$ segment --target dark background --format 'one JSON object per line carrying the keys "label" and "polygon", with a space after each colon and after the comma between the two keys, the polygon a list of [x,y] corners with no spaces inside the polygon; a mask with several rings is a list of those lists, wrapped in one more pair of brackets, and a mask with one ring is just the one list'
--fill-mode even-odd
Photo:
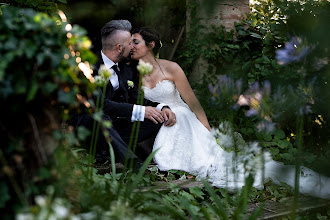
{"label": "dark background", "polygon": [[186,1],[178,0],[100,0],[96,1],[86,0],[68,0],[66,4],[58,4],[58,6],[66,15],[70,23],[79,25],[87,30],[87,34],[93,45],[91,49],[94,52],[101,50],[100,31],[104,24],[113,19],[127,19],[132,23],[133,29],[142,26],[148,26],[154,28],[160,34],[163,45],[163,47],[160,52],[160,58],[168,59],[173,51],[174,46],[178,38],[181,28],[185,26],[186,18]]}

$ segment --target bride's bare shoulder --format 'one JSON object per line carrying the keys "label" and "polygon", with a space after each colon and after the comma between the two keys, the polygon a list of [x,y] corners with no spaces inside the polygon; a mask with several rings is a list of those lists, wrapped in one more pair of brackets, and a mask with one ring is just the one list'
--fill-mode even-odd
{"label": "bride's bare shoulder", "polygon": [[163,66],[166,71],[167,72],[171,74],[174,73],[176,73],[181,70],[182,71],[181,67],[175,62],[163,59],[159,59],[159,62],[161,66]]}

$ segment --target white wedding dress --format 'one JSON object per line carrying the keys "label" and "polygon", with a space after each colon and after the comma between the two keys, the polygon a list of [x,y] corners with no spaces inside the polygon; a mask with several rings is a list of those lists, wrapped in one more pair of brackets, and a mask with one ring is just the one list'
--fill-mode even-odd
{"label": "white wedding dress", "polygon": [[[242,187],[248,172],[244,172],[246,166],[239,159],[234,160],[234,154],[224,150],[218,145],[214,136],[204,126],[197,118],[195,114],[191,111],[186,103],[181,99],[180,95],[173,82],[169,80],[163,80],[152,89],[142,86],[146,98],[152,101],[167,104],[176,115],[176,124],[171,127],[162,126],[155,140],[153,150],[158,150],[155,155],[154,160],[161,171],[172,170],[181,170],[197,176],[198,179],[206,179],[216,187],[225,188],[232,190]],[[278,185],[281,181],[294,187],[295,171],[295,166],[287,165],[274,161],[270,159],[264,163],[264,172],[262,172],[262,166],[256,166],[255,178],[253,186],[259,188],[263,188],[262,177],[262,173],[264,173],[264,180],[270,179]],[[301,167],[300,184],[299,192],[321,198],[330,199],[330,178],[319,174],[305,167]]]}

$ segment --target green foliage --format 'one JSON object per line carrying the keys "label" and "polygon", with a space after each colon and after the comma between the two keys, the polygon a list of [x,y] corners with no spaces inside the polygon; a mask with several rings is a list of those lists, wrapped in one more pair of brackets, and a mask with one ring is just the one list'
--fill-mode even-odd
{"label": "green foliage", "polygon": [[[65,24],[61,24],[59,17],[55,19],[41,13],[37,14],[32,9],[19,10],[13,7],[4,7],[0,30],[7,34],[1,36],[1,41],[7,43],[1,44],[0,53],[3,54],[0,67],[0,77],[2,100],[8,100],[18,96],[22,101],[19,105],[25,105],[40,96],[47,97],[57,93],[60,102],[75,105],[75,95],[79,90],[78,84],[85,83],[77,74],[79,71],[75,58],[69,48],[69,44],[73,51],[79,49],[83,55],[85,59],[94,59],[93,55],[88,50],[88,44],[84,45],[85,40],[84,36],[85,32],[76,27],[72,29],[73,37],[67,42]],[[65,87],[67,83],[77,84],[71,87]],[[67,56],[68,60],[63,58]]]}
{"label": "green foliage", "polygon": [[9,189],[5,182],[1,181],[0,184],[0,191],[2,196],[1,197],[0,204],[0,208],[4,208],[7,201],[11,200],[10,199]]}
{"label": "green foliage", "polygon": [[283,203],[287,202],[288,199],[293,196],[294,193],[292,187],[284,183],[281,183],[281,185],[273,185],[271,181],[267,181],[269,182],[265,183],[265,189],[262,195],[262,196],[264,200],[268,200],[276,202]]}
{"label": "green foliage", "polygon": [[58,3],[67,3],[67,1],[65,0],[30,0],[26,1],[22,0],[13,0],[7,1],[5,0],[4,3],[5,4],[22,8],[32,8],[32,9],[37,11],[46,13],[50,15],[56,13],[58,9],[57,4]]}
{"label": "green foliage", "polygon": [[[97,173],[96,169],[92,168],[92,178],[87,177],[88,163],[84,162],[86,154],[78,150],[74,151],[77,159],[74,163],[68,164],[67,159],[71,157],[63,147],[62,149],[68,157],[62,155],[63,161],[58,161],[56,169],[63,175],[59,179],[66,179],[65,184],[61,186],[57,184],[53,187],[49,188],[40,196],[35,197],[36,205],[27,207],[21,215],[39,217],[47,213],[58,218],[64,213],[66,217],[79,217],[83,219],[89,217],[93,219],[105,219],[109,218],[114,219],[133,219],[137,218],[150,219],[199,219],[203,218],[208,219],[240,219],[244,218],[253,219],[257,219],[262,212],[264,199],[268,199],[277,202],[277,201],[285,203],[288,196],[292,196],[293,193],[291,188],[284,184],[279,187],[268,182],[265,186],[265,190],[259,191],[255,190],[252,186],[253,180],[252,176],[246,179],[246,185],[242,189],[235,192],[229,192],[225,189],[216,189],[212,187],[206,181],[203,188],[195,187],[186,191],[180,189],[180,187],[169,183],[169,189],[159,191],[152,180],[147,186],[152,186],[146,188],[146,183],[142,180],[150,174],[139,175],[145,171],[145,166],[139,174],[128,172],[123,173],[119,172],[113,179],[114,172],[107,173],[103,175]],[[252,202],[257,202],[261,205],[252,213],[247,213],[247,204]],[[70,169],[65,172],[65,168],[69,165]],[[62,212],[59,211],[58,207],[62,207]],[[164,180],[163,185],[167,184]]]}
{"label": "green foliage", "polygon": [[[86,32],[75,24],[70,31],[71,26],[67,21],[63,22],[58,15],[51,16],[28,9],[17,8],[10,5],[2,6],[2,14],[0,18],[0,33],[6,33],[1,35],[0,52],[1,57],[0,66],[0,103],[2,107],[0,111],[1,132],[0,139],[3,147],[1,151],[1,165],[8,168],[6,172],[1,171],[0,175],[5,177],[0,189],[8,193],[3,198],[2,208],[6,208],[9,213],[28,201],[33,194],[44,191],[43,183],[49,181],[54,177],[49,170],[48,164],[51,160],[51,155],[62,140],[62,135],[60,131],[54,132],[61,127],[61,122],[69,119],[69,112],[75,112],[90,111],[83,104],[84,100],[76,99],[84,94],[88,96],[95,88],[78,68],[78,63],[87,61],[91,64],[95,61],[95,57],[89,49],[90,42],[85,36]],[[70,136],[70,131],[65,141],[71,145],[76,144]],[[41,5],[36,1],[23,2],[31,4],[42,9]]]}
{"label": "green foliage", "polygon": [[274,129],[274,131],[266,133],[257,133],[258,139],[259,140],[261,145],[269,150],[272,154],[273,159],[283,161],[289,163],[287,164],[291,164],[295,163],[295,159],[297,155],[297,149],[293,147],[289,140],[287,140],[285,133],[282,131],[284,130]]}
{"label": "green foliage", "polygon": [[[152,219],[156,218],[165,219],[185,219],[188,217],[194,219],[206,218],[210,219],[224,217],[228,219],[230,215],[242,215],[246,201],[250,201],[249,195],[251,191],[246,187],[243,191],[236,194],[232,200],[230,205],[220,206],[227,203],[223,195],[228,195],[227,192],[215,190],[207,183],[205,183],[205,189],[197,187],[191,188],[187,191],[181,190],[178,186],[170,185],[170,190],[159,191],[157,186],[147,189],[145,187],[142,176],[147,164],[151,159],[153,155],[150,156],[141,171],[137,174],[129,172],[117,174],[113,179],[114,172],[109,173],[102,175],[98,174],[96,169],[92,167],[92,178],[89,178],[88,171],[88,163],[84,163],[86,154],[78,151],[72,151],[78,160],[70,165],[68,164],[66,159],[71,158],[65,148],[59,148],[57,153],[64,154],[61,158],[65,160],[58,161],[56,168],[62,176],[58,178],[65,179],[66,184],[61,186],[56,183],[54,187],[48,187],[44,194],[35,197],[36,205],[30,207],[26,207],[25,211],[19,215],[41,218],[46,212],[50,216],[60,218],[61,214],[65,217],[74,216],[84,219],[84,216],[93,216],[92,219],[105,218],[111,218],[120,219],[125,218],[132,219],[137,218]],[[252,183],[252,179],[248,179],[249,187]],[[65,167],[69,165],[71,168],[65,171]],[[220,213],[216,212],[219,208],[223,211]],[[236,205],[235,213],[231,211]],[[57,207],[61,207],[62,213]]]}

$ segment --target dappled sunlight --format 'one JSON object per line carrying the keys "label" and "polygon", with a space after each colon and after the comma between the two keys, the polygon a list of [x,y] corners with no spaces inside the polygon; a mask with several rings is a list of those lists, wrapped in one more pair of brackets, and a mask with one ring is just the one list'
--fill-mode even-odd
{"label": "dappled sunlight", "polygon": [[72,29],[72,25],[70,24],[66,24],[65,29],[67,31],[71,31]]}
{"label": "dappled sunlight", "polygon": [[94,81],[94,77],[92,75],[93,71],[90,67],[88,62],[80,62],[78,65],[79,68],[83,73],[88,80],[89,78],[89,81],[93,83]]}
{"label": "dappled sunlight", "polygon": [[62,10],[59,10],[58,13],[62,21],[63,22],[67,22],[67,18],[65,14]]}

